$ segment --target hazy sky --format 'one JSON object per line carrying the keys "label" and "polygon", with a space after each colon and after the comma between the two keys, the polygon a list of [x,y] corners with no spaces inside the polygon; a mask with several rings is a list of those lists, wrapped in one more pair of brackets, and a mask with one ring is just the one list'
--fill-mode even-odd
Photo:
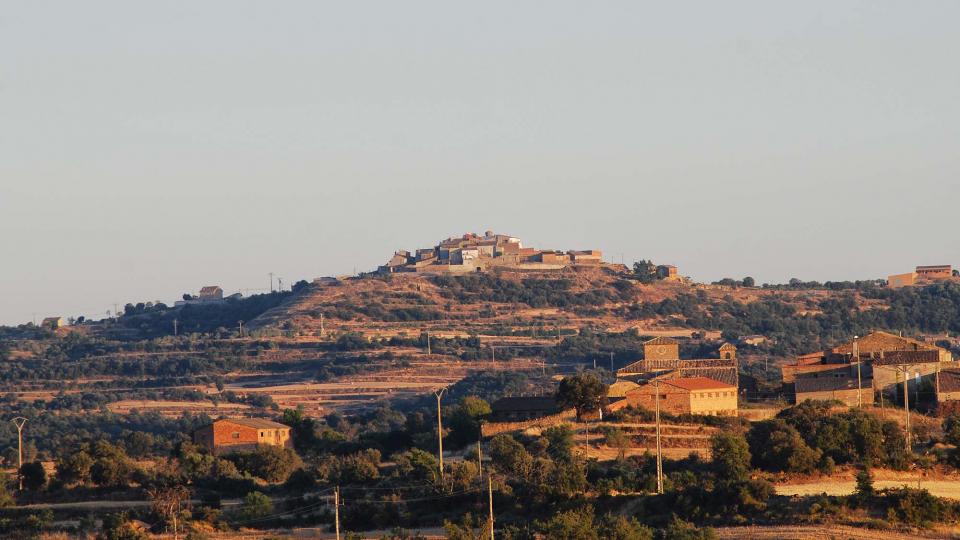
{"label": "hazy sky", "polygon": [[398,248],[426,247],[450,235],[494,229],[544,248],[600,248],[609,260],[647,258],[680,266],[681,273],[703,280],[752,275],[759,281],[874,278],[932,263],[960,263],[955,213],[960,197],[960,1],[692,2],[405,2],[83,1],[0,0],[0,323],[18,323],[49,315],[101,315],[116,302],[175,299],[206,284],[221,284],[227,291],[268,287],[268,271],[290,280],[373,269]]}

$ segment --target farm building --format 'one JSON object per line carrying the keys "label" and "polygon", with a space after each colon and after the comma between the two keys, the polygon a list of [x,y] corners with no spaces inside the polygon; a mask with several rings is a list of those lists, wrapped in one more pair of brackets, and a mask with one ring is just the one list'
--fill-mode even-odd
{"label": "farm building", "polygon": [[874,393],[872,387],[872,381],[868,379],[861,379],[861,385],[858,390],[857,378],[853,377],[824,377],[820,378],[799,378],[795,384],[795,403],[812,400],[821,400],[825,401],[834,400],[840,401],[849,406],[857,406],[862,398],[863,405],[871,405],[874,400]]}
{"label": "farm building", "polygon": [[66,320],[62,317],[47,317],[42,320],[41,325],[44,328],[52,329],[54,330],[67,325]]}
{"label": "farm building", "polygon": [[554,397],[537,397],[533,396],[527,397],[517,396],[519,397],[505,397],[495,401],[491,405],[492,412],[491,421],[496,422],[514,422],[534,419],[559,413],[561,409]]}
{"label": "farm building", "polygon": [[617,403],[617,408],[627,406],[642,407],[652,411],[656,406],[657,394],[659,392],[659,406],[661,411],[673,414],[689,414],[727,416],[736,416],[738,409],[737,386],[704,377],[691,377],[689,378],[659,379],[655,382],[651,382],[641,387],[627,392],[624,400]]}
{"label": "farm building", "polygon": [[283,424],[263,419],[251,418],[238,418],[234,419],[223,419],[215,421],[211,424],[197,429],[193,434],[194,443],[203,446],[215,454],[254,449],[259,445],[266,445],[284,447],[292,447],[291,428]]}

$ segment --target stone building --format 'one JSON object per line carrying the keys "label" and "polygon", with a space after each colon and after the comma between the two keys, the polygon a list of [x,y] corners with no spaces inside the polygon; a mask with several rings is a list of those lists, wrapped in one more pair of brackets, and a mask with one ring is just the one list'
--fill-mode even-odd
{"label": "stone building", "polygon": [[781,367],[784,393],[797,399],[797,385],[801,380],[818,379],[833,379],[836,384],[840,380],[856,381],[858,368],[861,381],[871,380],[871,390],[887,394],[892,399],[897,399],[905,377],[910,393],[919,392],[923,395],[932,395],[937,372],[954,364],[952,354],[946,349],[921,341],[885,332],[877,331],[868,335],[823,351],[798,356],[796,362]]}
{"label": "stone building", "polygon": [[861,379],[859,388],[856,377],[826,377],[824,378],[802,378],[797,380],[795,384],[795,403],[811,400],[835,400],[840,401],[849,406],[857,406],[862,401],[862,405],[871,405],[874,401],[874,393],[872,387],[872,381],[868,379]]}
{"label": "stone building", "polygon": [[197,429],[192,435],[195,443],[206,448],[213,453],[218,454],[236,451],[247,451],[256,449],[258,445],[265,445],[292,448],[291,428],[286,425],[264,419],[250,418],[238,418],[217,420],[210,424]]}
{"label": "stone building", "polygon": [[657,337],[644,343],[644,358],[617,370],[617,378],[637,382],[649,381],[655,378],[669,379],[703,377],[723,382],[730,385],[739,387],[738,366],[735,346],[725,343],[720,349],[721,358],[701,359],[679,359],[679,343],[669,338]]}
{"label": "stone building", "polygon": [[556,414],[562,410],[553,396],[544,397],[532,396],[515,396],[498,399],[491,404],[491,422],[512,422],[528,420]]}
{"label": "stone building", "polygon": [[688,378],[660,379],[628,392],[622,401],[617,402],[617,409],[627,406],[642,407],[652,411],[656,406],[657,395],[659,392],[659,406],[661,411],[673,414],[687,414],[729,416],[736,416],[738,409],[737,386],[704,377],[690,377]]}

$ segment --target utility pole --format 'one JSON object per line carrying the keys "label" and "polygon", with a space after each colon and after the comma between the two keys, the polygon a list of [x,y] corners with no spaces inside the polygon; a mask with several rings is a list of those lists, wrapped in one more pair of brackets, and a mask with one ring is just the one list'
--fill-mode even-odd
{"label": "utility pole", "polygon": [[911,433],[909,409],[909,396],[908,387],[909,375],[906,365],[901,365],[900,367],[904,375],[904,398],[905,422],[906,448],[908,452],[911,450]]}
{"label": "utility pole", "polygon": [[[481,490],[482,488],[482,453],[481,440],[478,439],[477,445],[478,461],[478,481],[479,479]],[[481,436],[482,438],[482,433]]]}
{"label": "utility pole", "polygon": [[441,485],[442,486],[444,482],[443,448],[442,443],[442,423],[441,402],[441,398],[446,388],[442,388],[438,391],[435,394],[437,400],[438,440],[438,450],[439,466]]}
{"label": "utility pole", "polygon": [[278,291],[281,292],[283,291],[282,280],[282,278],[278,277]]}
{"label": "utility pole", "polygon": [[239,328],[239,337],[242,338],[243,336],[243,329],[242,324],[243,326],[243,322],[241,319],[239,322],[238,320]]}
{"label": "utility pole", "polygon": [[616,375],[614,369],[614,353],[615,352],[611,351],[609,357],[610,355],[610,367],[611,373],[614,377],[615,379]]}
{"label": "utility pole", "polygon": [[663,494],[662,452],[661,439],[660,419],[659,396],[659,379],[655,379],[655,414],[656,436],[656,463],[657,485],[657,494]]}
{"label": "utility pole", "polygon": [[22,430],[28,418],[20,417],[15,417],[13,421],[17,428],[18,432],[18,469],[17,474],[19,482],[19,490],[22,491],[23,489],[22,464],[23,460],[22,441]]}
{"label": "utility pole", "polygon": [[556,326],[557,341],[558,345],[561,341],[560,327],[558,323]]}
{"label": "utility pole", "polygon": [[324,315],[321,311],[320,316],[320,332],[321,336],[319,337],[324,337],[325,332],[324,329]]}
{"label": "utility pole", "polygon": [[597,356],[593,355],[593,368],[595,371],[597,367],[596,362],[596,357]]}
{"label": "utility pole", "polygon": [[271,294],[274,290],[273,283],[273,276],[274,276],[273,272],[271,272],[268,274],[270,278],[270,290]]}
{"label": "utility pole", "polygon": [[430,355],[432,354],[431,350],[430,337],[429,330],[424,333],[426,334],[427,354]]}
{"label": "utility pole", "polygon": [[340,540],[339,514],[339,486],[335,487],[334,495],[335,517],[335,528],[336,540]]}
{"label": "utility pole", "polygon": [[862,408],[862,390],[861,365],[860,359],[858,341],[857,343],[858,336],[855,336],[853,343],[853,352],[857,365],[858,394],[858,408]]}
{"label": "utility pole", "polygon": [[173,321],[173,326],[174,336],[177,336],[178,334],[178,320],[175,318]]}
{"label": "utility pole", "polygon": [[490,540],[495,540],[494,535],[494,516],[493,509],[492,486],[492,477],[488,474],[488,488],[489,510],[490,537]]}
{"label": "utility pole", "polygon": [[491,358],[493,363],[497,362],[496,361],[495,356],[495,348],[492,344],[491,346]]}

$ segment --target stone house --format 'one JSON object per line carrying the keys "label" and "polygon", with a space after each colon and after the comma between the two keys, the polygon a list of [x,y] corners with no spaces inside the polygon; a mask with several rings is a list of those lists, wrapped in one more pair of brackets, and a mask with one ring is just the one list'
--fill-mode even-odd
{"label": "stone house", "polygon": [[269,420],[254,418],[219,419],[210,424],[197,429],[193,434],[193,439],[195,443],[208,449],[211,453],[218,454],[236,451],[247,451],[256,449],[258,445],[267,445],[288,448],[292,447],[291,427]]}
{"label": "stone house", "polygon": [[738,416],[738,394],[736,386],[704,377],[691,377],[689,378],[660,379],[656,382],[650,382],[640,388],[628,391],[624,400],[616,404],[620,407],[636,405],[653,411],[656,406],[657,395],[659,392],[659,406],[661,411],[673,414],[691,414],[721,416]]}

